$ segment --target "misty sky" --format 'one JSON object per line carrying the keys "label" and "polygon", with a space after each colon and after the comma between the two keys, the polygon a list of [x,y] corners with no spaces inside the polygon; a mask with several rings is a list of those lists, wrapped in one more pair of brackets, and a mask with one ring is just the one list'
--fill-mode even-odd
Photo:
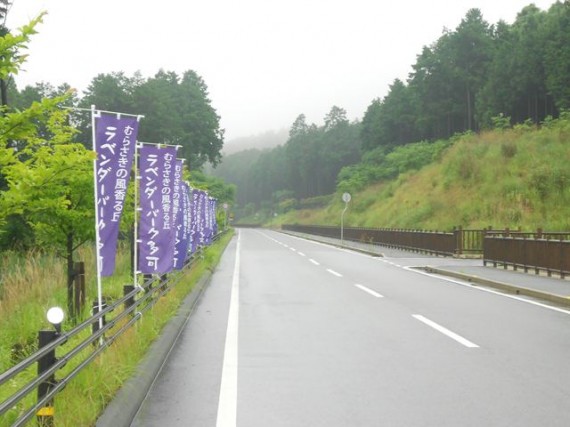
{"label": "misty sky", "polygon": [[160,68],[180,73],[191,68],[203,77],[208,87],[213,106],[221,117],[221,126],[226,129],[226,140],[289,127],[300,113],[304,113],[309,121],[321,126],[324,117],[333,105],[345,108],[350,119],[361,118],[372,100],[386,95],[389,86],[397,77],[405,81],[422,47],[437,40],[444,28],[455,29],[470,8],[478,7],[489,24],[502,20],[512,23],[521,8],[531,3],[546,11],[555,0],[404,0],[387,2],[379,0],[217,0],[188,1],[172,0],[101,0],[89,2],[76,0],[14,0],[6,22],[9,29],[17,28],[44,10],[49,12],[30,45],[25,71],[16,77],[19,88],[42,81],[57,85],[67,83],[81,92],[97,74],[123,70],[130,77],[137,69],[146,77],[153,76]]}

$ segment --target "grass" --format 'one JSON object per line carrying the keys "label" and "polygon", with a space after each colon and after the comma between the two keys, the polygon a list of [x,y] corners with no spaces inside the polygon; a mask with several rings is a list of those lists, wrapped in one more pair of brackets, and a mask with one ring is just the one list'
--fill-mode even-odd
{"label": "grass", "polygon": [[[384,227],[441,230],[449,230],[460,225],[466,228],[488,227],[533,230],[539,227],[550,231],[565,231],[570,229],[570,169],[567,164],[570,159],[570,117],[563,117],[538,129],[531,127],[518,127],[514,129],[492,131],[455,137],[450,145],[430,163],[416,171],[412,170],[400,174],[394,178],[373,184],[359,191],[352,192],[352,199],[345,217],[346,226]],[[290,212],[271,221],[273,226],[285,223],[340,225],[340,215],[345,206],[339,192],[325,209]]]}
{"label": "grass", "polygon": [[[205,251],[204,255],[189,269],[181,273],[180,280],[173,289],[144,314],[143,318],[116,341],[65,387],[55,400],[55,426],[93,426],[100,413],[125,381],[133,374],[152,342],[157,338],[165,324],[177,311],[182,301],[197,282],[208,270],[212,271],[233,234],[229,233]],[[4,274],[3,282],[6,295],[11,295],[10,299],[3,299],[0,314],[0,353],[2,357],[2,372],[13,364],[11,348],[15,339],[22,339],[29,344],[29,352],[35,350],[38,329],[48,328],[45,311],[51,304],[66,305],[65,277],[62,266],[56,275],[44,270],[36,271],[34,265],[53,266],[61,262],[46,255],[29,254],[26,261],[20,260],[15,264],[27,265],[29,270],[14,269]],[[103,283],[105,296],[110,298],[122,296],[122,286],[127,283],[129,266],[128,251],[122,251],[123,255],[118,258],[116,278]],[[0,401],[35,376],[36,367],[32,366],[25,374],[0,391]],[[16,280],[16,272],[44,277],[42,281],[30,286],[28,281]],[[17,416],[18,407],[0,421],[0,426],[9,426]],[[25,339],[19,337],[17,319],[27,319]],[[69,362],[56,376],[63,377],[77,365],[78,361]],[[57,355],[71,349],[85,335],[57,350]],[[90,281],[88,293],[95,299],[96,291],[94,281]],[[29,289],[27,297],[21,298],[16,289]],[[25,403],[30,404],[36,400],[33,392]],[[82,255],[88,258],[92,255],[87,248]],[[93,277],[86,265],[86,276]],[[47,289],[33,291],[31,288],[43,287]],[[87,348],[86,354],[92,350]],[[52,291],[47,291],[48,285]]]}

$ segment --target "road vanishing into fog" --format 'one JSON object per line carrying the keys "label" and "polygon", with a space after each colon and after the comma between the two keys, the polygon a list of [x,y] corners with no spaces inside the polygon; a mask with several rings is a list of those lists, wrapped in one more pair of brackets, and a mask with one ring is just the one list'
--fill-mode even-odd
{"label": "road vanishing into fog", "polygon": [[262,427],[445,426],[570,426],[570,312],[514,298],[419,271],[411,267],[445,265],[470,261],[402,254],[398,257],[374,257],[266,230],[241,229],[230,243],[209,285],[165,363],[132,426]]}

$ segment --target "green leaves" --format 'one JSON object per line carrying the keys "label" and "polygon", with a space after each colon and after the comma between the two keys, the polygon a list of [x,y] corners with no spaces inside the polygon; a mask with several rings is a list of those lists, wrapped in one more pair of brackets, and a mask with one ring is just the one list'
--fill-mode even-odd
{"label": "green leaves", "polygon": [[[137,74],[129,78],[122,72],[107,74],[101,74],[94,78],[80,104],[86,107],[93,105],[107,110],[145,115],[144,124],[140,130],[139,137],[140,141],[181,145],[180,156],[187,159],[191,168],[199,168],[208,161],[215,165],[220,162],[224,133],[219,124],[220,118],[210,103],[206,84],[198,74],[191,70],[185,72],[180,76],[173,72],[161,70],[153,77],[146,79]],[[84,140],[88,140],[90,123],[84,122],[81,126]]]}
{"label": "green leaves", "polygon": [[[94,154],[72,140],[77,132],[69,123],[69,111],[60,107],[74,94],[69,91],[59,96],[45,97],[20,110],[4,107],[4,114],[0,115],[0,163],[3,186],[0,193],[0,226],[6,223],[6,218],[16,215],[24,219],[35,232],[36,243],[44,247],[51,247],[62,253],[68,251],[67,242],[70,235],[74,236],[77,244],[91,237],[93,232],[92,162]],[[35,33],[34,26],[41,21],[41,16],[22,29],[19,35],[7,34],[0,38],[0,78],[5,78],[18,71],[25,58],[19,53],[25,48],[30,36]]]}
{"label": "green leaves", "polygon": [[2,37],[0,37],[0,52],[2,53],[0,56],[0,79],[7,79],[10,74],[16,74],[19,72],[21,65],[25,62],[27,55],[22,54],[21,51],[26,49],[31,36],[36,34],[35,26],[42,21],[45,14],[41,14],[40,16],[33,20],[28,24],[22,27],[19,34],[13,35],[9,32]]}

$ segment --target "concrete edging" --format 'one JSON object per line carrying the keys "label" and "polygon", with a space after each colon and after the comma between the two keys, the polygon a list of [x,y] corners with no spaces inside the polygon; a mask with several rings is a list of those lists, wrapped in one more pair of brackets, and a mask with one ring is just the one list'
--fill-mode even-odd
{"label": "concrete edging", "polygon": [[563,296],[540,291],[506,283],[482,278],[478,276],[470,275],[462,273],[450,271],[428,266],[423,269],[426,271],[436,274],[458,278],[473,283],[487,286],[504,291],[518,295],[522,295],[531,297],[562,305],[566,307],[570,307],[570,297]]}
{"label": "concrete edging", "polygon": [[96,421],[96,427],[126,427],[130,426],[141,406],[177,339],[192,313],[194,308],[212,276],[212,272],[206,271],[189,294],[184,300],[177,313],[166,325],[156,341],[152,343],[147,353],[137,368],[137,372],[126,382]]}

